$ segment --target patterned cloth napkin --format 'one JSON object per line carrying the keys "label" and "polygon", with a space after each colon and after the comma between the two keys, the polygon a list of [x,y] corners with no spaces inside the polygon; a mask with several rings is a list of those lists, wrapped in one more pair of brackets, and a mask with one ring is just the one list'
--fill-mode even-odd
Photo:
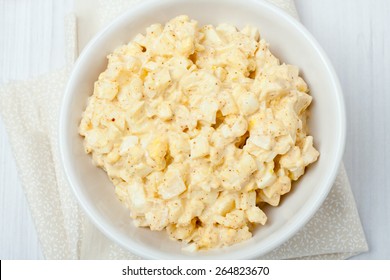
{"label": "patterned cloth napkin", "polygon": [[[77,54],[91,37],[108,22],[141,0],[75,0],[76,17],[72,15],[66,18],[67,63],[64,69],[53,72],[34,80],[11,83],[0,90],[0,108],[16,161],[19,173],[35,224],[45,258],[50,259],[135,259],[139,258],[107,238],[93,225],[77,203],[63,173],[58,150],[58,120],[60,103],[68,77]],[[305,227],[287,242],[267,255],[261,259],[296,259],[300,258],[313,259],[343,259],[368,250],[367,245],[349,182],[343,166],[341,166],[337,178],[331,191],[321,208]],[[268,0],[296,17],[297,15],[293,0]]]}

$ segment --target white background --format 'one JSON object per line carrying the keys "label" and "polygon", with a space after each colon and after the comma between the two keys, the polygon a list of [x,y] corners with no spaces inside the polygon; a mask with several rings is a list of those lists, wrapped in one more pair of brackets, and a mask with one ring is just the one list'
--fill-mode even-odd
{"label": "white background", "polygon": [[[295,0],[302,21],[324,48],[338,73],[345,94],[348,121],[347,142],[344,160],[370,249],[370,251],[354,258],[367,259],[390,259],[390,162],[390,58],[390,0],[370,0]],[[28,79],[61,67],[64,62],[64,48],[63,19],[66,14],[72,11],[72,0],[0,0],[0,84],[17,79]],[[17,173],[16,167],[3,123],[0,118],[0,259],[36,259],[43,258],[39,243]]]}

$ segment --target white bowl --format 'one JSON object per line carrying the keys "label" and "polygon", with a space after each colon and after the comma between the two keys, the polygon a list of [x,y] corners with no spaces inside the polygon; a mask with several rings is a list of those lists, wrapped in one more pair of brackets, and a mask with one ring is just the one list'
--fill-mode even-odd
{"label": "white bowl", "polygon": [[[64,168],[71,186],[81,205],[101,231],[114,241],[136,254],[145,258],[158,259],[246,259],[258,257],[269,252],[284,243],[303,227],[319,208],[326,197],[334,181],[343,153],[345,141],[345,112],[343,98],[337,77],[324,51],[304,27],[292,17],[272,5],[260,0],[235,1],[231,0],[154,0],[143,2],[119,17],[93,39],[80,55],[69,80],[62,106],[60,125],[60,147]],[[260,29],[261,36],[269,42],[271,50],[282,62],[297,65],[309,85],[314,101],[310,108],[311,114],[309,125],[315,144],[321,155],[319,159],[294,186],[293,191],[284,197],[280,206],[267,208],[268,223],[264,226],[259,226],[254,232],[254,236],[249,240],[230,247],[207,252],[187,253],[181,250],[183,244],[170,240],[165,232],[153,232],[148,229],[136,228],[130,219],[128,210],[120,204],[114,193],[114,189],[104,172],[93,165],[90,157],[84,153],[82,139],[78,134],[78,126],[88,98],[93,92],[93,85],[98,76],[106,67],[106,55],[113,51],[116,46],[126,43],[152,23],[163,23],[180,14],[186,14],[204,24],[230,23],[240,28],[246,24],[250,24]]]}

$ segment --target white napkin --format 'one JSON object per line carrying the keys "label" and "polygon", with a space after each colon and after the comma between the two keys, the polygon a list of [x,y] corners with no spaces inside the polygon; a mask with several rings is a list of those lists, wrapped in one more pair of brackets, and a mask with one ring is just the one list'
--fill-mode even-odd
{"label": "white napkin", "polygon": [[[139,258],[105,237],[90,221],[79,207],[62,171],[58,149],[57,136],[60,101],[77,52],[77,40],[79,51],[101,27],[140,0],[99,0],[97,5],[93,0],[75,1],[75,11],[77,15],[78,26],[76,29],[76,19],[73,15],[66,18],[67,63],[65,68],[30,81],[14,82],[0,89],[0,108],[16,161],[19,173],[35,224],[45,258],[50,259],[135,259]],[[343,259],[368,250],[364,234],[344,167],[341,166],[338,176],[328,197],[320,209],[307,225],[289,241],[262,258],[269,259],[307,258],[312,259]],[[296,17],[297,15],[293,0],[268,0]]]}

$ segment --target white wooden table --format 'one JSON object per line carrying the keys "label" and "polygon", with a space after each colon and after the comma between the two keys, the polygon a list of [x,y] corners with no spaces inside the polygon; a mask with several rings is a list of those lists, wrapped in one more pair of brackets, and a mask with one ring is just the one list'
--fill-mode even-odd
{"label": "white wooden table", "polygon": [[[347,144],[344,159],[369,245],[370,251],[354,258],[367,259],[390,259],[390,175],[390,109],[390,67],[390,0],[329,0],[325,1],[295,0],[302,21],[317,39],[328,54],[338,73],[345,95],[348,118],[348,129]],[[73,0],[0,0],[0,84],[16,79],[27,79],[60,67],[64,62],[63,16],[72,11]],[[16,167],[2,121],[0,119],[0,259],[39,259],[43,258],[39,243],[17,173]]]}

